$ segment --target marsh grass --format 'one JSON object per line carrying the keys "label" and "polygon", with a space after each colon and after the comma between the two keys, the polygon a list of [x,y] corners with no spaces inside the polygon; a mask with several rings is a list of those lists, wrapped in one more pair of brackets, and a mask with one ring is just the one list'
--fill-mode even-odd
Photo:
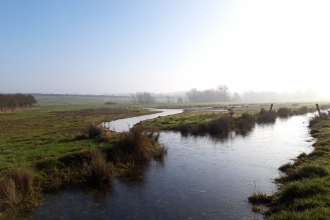
{"label": "marsh grass", "polygon": [[288,117],[292,115],[291,109],[290,108],[282,107],[283,108],[279,108],[277,112],[277,115],[280,117],[284,118]]}
{"label": "marsh grass", "polygon": [[290,163],[286,163],[286,164],[281,165],[278,169],[283,172],[288,172],[288,170],[293,169],[295,167],[294,164]]}
{"label": "marsh grass", "polygon": [[243,114],[242,112],[241,118],[239,118],[236,124],[237,130],[238,133],[242,133],[244,134],[251,130],[255,125],[256,121],[255,116],[246,112],[244,112]]}
{"label": "marsh grass", "polygon": [[266,213],[265,218],[273,220],[284,219],[330,219],[330,212],[329,208],[330,200],[330,165],[329,161],[330,145],[330,141],[329,137],[330,133],[330,120],[326,117],[320,118],[316,116],[310,124],[311,133],[313,137],[317,137],[319,139],[313,144],[314,149],[310,154],[302,153],[296,158],[294,164],[285,164],[279,168],[287,174],[276,179],[280,186],[278,191],[272,195],[274,199],[269,209]]}
{"label": "marsh grass", "polygon": [[309,111],[307,107],[308,106],[303,106],[299,108],[293,110],[292,113],[296,115],[300,115],[307,114]]}
{"label": "marsh grass", "polygon": [[98,150],[89,150],[87,153],[87,159],[82,159],[84,160],[82,168],[82,172],[85,178],[89,183],[91,186],[95,187],[99,187],[103,185],[107,185],[107,186],[111,185],[115,175],[115,170],[113,166],[107,162],[106,154],[102,153]]}
{"label": "marsh grass", "polygon": [[273,111],[268,111],[263,108],[262,108],[259,113],[257,117],[257,122],[260,123],[274,123],[276,119],[277,116],[275,112]]}
{"label": "marsh grass", "polygon": [[134,164],[146,162],[153,158],[160,158],[166,155],[167,150],[158,144],[159,133],[145,131],[142,127],[135,127],[128,132],[121,133],[119,138],[117,141],[115,146],[107,151],[108,159],[116,164]]}
{"label": "marsh grass", "polygon": [[286,176],[282,176],[276,179],[276,181],[281,183],[285,183],[289,181],[293,181],[297,180],[308,179],[324,177],[329,175],[329,173],[325,166],[320,164],[305,164],[294,168],[293,164],[290,166],[285,170],[287,174]]}
{"label": "marsh grass", "polygon": [[248,201],[253,204],[270,204],[272,201],[272,197],[266,194],[259,192],[255,192],[250,196],[248,197]]}
{"label": "marsh grass", "polygon": [[33,179],[34,179],[32,170],[26,167],[21,168],[12,170],[11,174],[7,174],[3,175],[0,181],[0,207],[1,211],[6,211],[10,209],[13,209],[20,204],[23,200],[28,200],[33,190]]}

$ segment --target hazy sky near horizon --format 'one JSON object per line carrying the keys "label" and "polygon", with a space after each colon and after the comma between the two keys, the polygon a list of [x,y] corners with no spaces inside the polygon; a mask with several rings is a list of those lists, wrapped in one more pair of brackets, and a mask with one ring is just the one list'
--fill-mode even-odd
{"label": "hazy sky near horizon", "polygon": [[278,0],[227,1],[223,0],[176,0],[158,1],[148,0],[108,1],[103,0],[91,1],[80,1],[0,0],[0,92],[5,93],[21,92],[98,94],[146,91],[158,93],[174,92],[196,88],[200,90],[214,88],[218,85],[226,84],[231,91],[242,92],[246,90],[265,91],[269,90],[278,92],[313,89],[320,94],[330,94],[329,78],[330,80],[330,1]]}

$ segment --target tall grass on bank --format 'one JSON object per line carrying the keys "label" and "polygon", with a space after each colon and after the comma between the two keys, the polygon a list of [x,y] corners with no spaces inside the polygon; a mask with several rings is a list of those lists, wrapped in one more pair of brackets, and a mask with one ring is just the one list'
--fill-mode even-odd
{"label": "tall grass on bank", "polygon": [[90,150],[87,154],[87,159],[84,160],[82,171],[85,178],[90,184],[90,185],[94,187],[98,187],[104,185],[110,185],[115,175],[115,171],[112,165],[108,163],[107,164],[106,154],[104,154],[97,150]]}
{"label": "tall grass on bank", "polygon": [[294,109],[293,112],[294,115],[300,115],[307,114],[309,111],[307,107],[308,106],[303,106],[297,109]]}
{"label": "tall grass on bank", "polygon": [[238,133],[246,133],[252,128],[255,126],[255,116],[249,113],[245,112],[237,119],[234,119],[231,117],[227,115],[222,115],[216,118],[213,118],[211,121],[202,123],[196,125],[188,124],[181,124],[178,128],[182,135],[185,135],[189,133],[193,135],[201,135],[205,134],[216,135],[222,135],[229,134],[227,133],[234,130]]}
{"label": "tall grass on bank", "polygon": [[127,165],[134,165],[134,164],[146,162],[153,158],[158,159],[166,155],[167,150],[162,146],[160,146],[158,142],[159,134],[154,132],[149,132],[145,131],[142,127],[135,127],[128,132],[121,133],[118,141],[115,146],[107,151],[108,159],[116,164]]}
{"label": "tall grass on bank", "polygon": [[0,211],[6,211],[15,207],[19,205],[22,201],[27,200],[29,196],[33,190],[33,174],[31,170],[26,167],[21,168],[13,170],[11,174],[3,176],[0,180]]}
{"label": "tall grass on bank", "polygon": [[257,118],[257,122],[260,123],[271,123],[275,122],[277,116],[275,112],[273,111],[268,111],[263,108],[262,108],[259,113]]}
{"label": "tall grass on bank", "polygon": [[284,108],[279,108],[277,112],[277,115],[280,117],[284,118],[288,117],[292,115],[291,109],[289,108],[282,107]]}
{"label": "tall grass on bank", "polygon": [[239,118],[236,124],[237,129],[236,129],[238,133],[242,133],[244,134],[246,133],[254,127],[256,122],[255,116],[246,112],[244,112],[241,116],[240,120]]}
{"label": "tall grass on bank", "polygon": [[[309,118],[309,125],[307,126],[312,127],[316,124],[327,118],[327,114],[325,113],[321,116],[314,115],[314,116]],[[312,133],[315,129],[314,129],[310,132]]]}

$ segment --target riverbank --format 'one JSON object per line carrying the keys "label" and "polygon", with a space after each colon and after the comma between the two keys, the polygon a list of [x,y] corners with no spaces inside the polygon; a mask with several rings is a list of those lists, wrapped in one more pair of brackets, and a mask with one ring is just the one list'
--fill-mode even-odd
{"label": "riverbank", "polygon": [[164,117],[160,117],[136,124],[148,130],[174,131],[178,131],[183,134],[202,135],[208,133],[212,135],[222,135],[234,130],[238,133],[245,134],[254,127],[255,123],[271,123],[275,122],[276,117],[286,118],[295,115],[302,115],[311,112],[315,112],[316,110],[315,106],[309,105],[307,106],[300,106],[290,107],[276,106],[270,111],[263,108],[259,109],[241,110],[238,108],[232,108],[228,111],[209,111],[209,109],[203,110],[201,109],[192,111],[192,110],[185,111],[181,114]]}
{"label": "riverbank", "polygon": [[[1,152],[0,157],[1,162],[0,167],[0,200],[1,212],[10,212],[27,209],[38,205],[41,200],[43,193],[54,192],[66,185],[86,182],[86,176],[82,175],[82,168],[92,173],[92,167],[93,161],[96,157],[96,164],[102,164],[102,156],[98,157],[98,152],[104,152],[113,148],[123,138],[118,134],[113,133],[106,131],[94,136],[89,134],[89,125],[92,122],[96,125],[100,124],[105,121],[110,121],[118,119],[155,113],[142,108],[118,106],[105,107],[102,105],[69,105],[67,106],[54,106],[44,107],[29,111],[6,113],[0,115],[0,148]],[[141,133],[142,140],[147,141]],[[156,141],[151,142],[156,146]]]}
{"label": "riverbank", "polygon": [[279,169],[284,174],[275,180],[280,185],[279,190],[272,195],[267,195],[260,192],[257,192],[249,198],[249,201],[255,204],[254,210],[259,211],[263,211],[259,204],[265,204],[269,206],[269,210],[264,213],[266,218],[270,220],[293,219],[330,219],[330,213],[329,207],[330,203],[330,161],[329,157],[330,149],[330,116],[323,116],[322,120],[317,117],[310,122],[310,132],[313,137],[317,138],[317,141],[313,144],[314,150],[308,155],[303,153],[296,158],[293,163],[288,163],[281,166]]}

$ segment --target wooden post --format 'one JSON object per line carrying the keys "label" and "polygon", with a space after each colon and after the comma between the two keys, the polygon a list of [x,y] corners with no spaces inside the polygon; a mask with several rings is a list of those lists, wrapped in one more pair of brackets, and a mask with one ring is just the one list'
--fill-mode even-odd
{"label": "wooden post", "polygon": [[316,104],[317,109],[320,117],[322,117],[322,115],[318,104]]}
{"label": "wooden post", "polygon": [[269,111],[270,113],[272,110],[273,105],[272,103]]}

